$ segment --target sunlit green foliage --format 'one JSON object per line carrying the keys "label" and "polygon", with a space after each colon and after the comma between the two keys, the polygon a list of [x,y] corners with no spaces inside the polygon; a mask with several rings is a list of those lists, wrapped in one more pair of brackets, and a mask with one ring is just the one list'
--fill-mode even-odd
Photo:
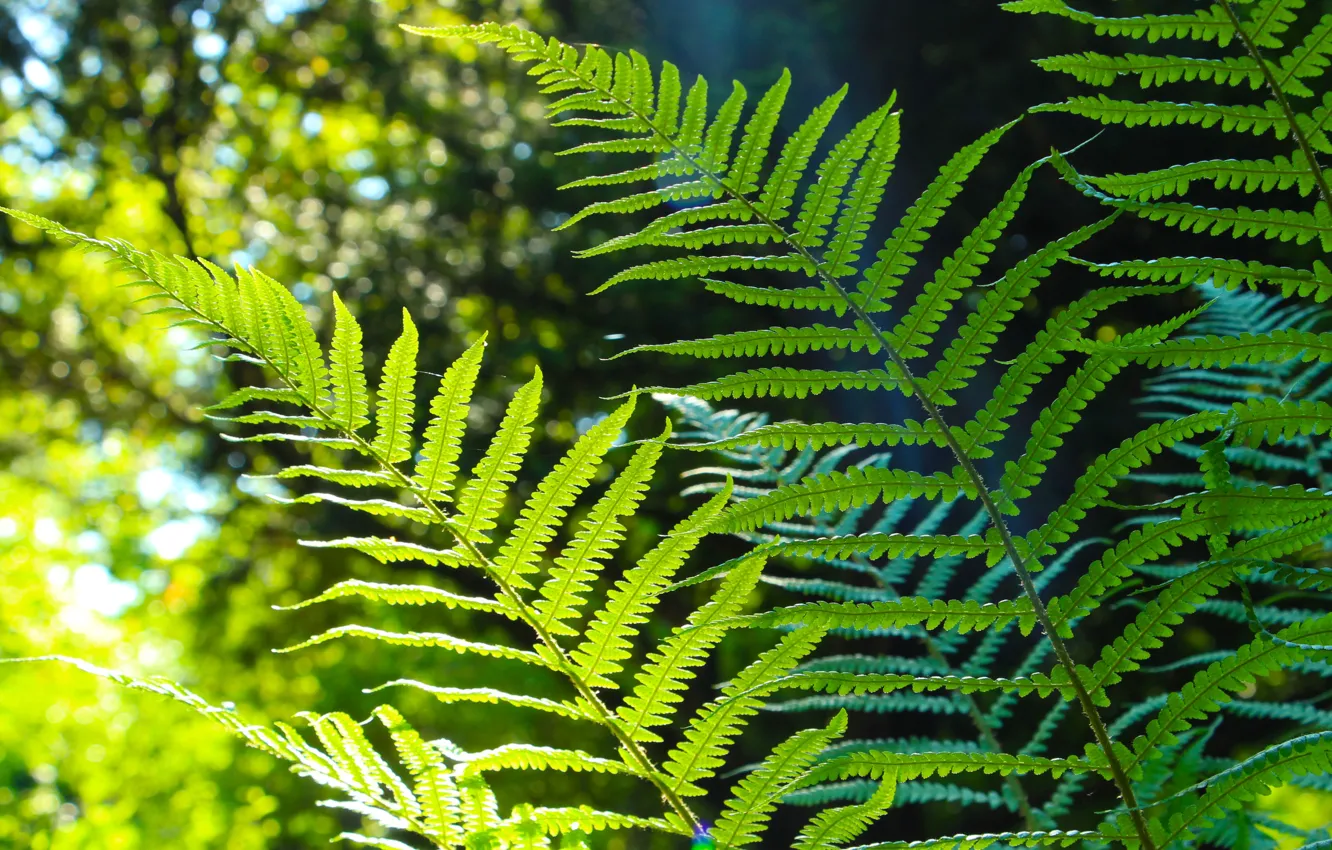
{"label": "sunlit green foliage", "polygon": [[[240,175],[187,163],[215,139],[147,136],[153,180],[122,184],[123,201],[177,226],[186,254],[197,240],[242,262],[234,278],[214,265],[131,248],[99,222],[98,239],[19,212],[18,239],[30,243],[33,228],[110,252],[140,279],[184,334],[232,352],[207,378],[240,386],[210,413],[253,470],[250,492],[349,515],[347,533],[293,550],[285,533],[255,541],[279,514],[213,494],[201,511],[229,512],[224,533],[205,527],[161,596],[102,635],[109,658],[27,622],[7,654],[78,654],[83,671],[183,701],[335,793],[327,805],[353,844],[395,848],[410,833],[438,846],[582,846],[585,832],[640,828],[727,849],[759,841],[783,802],[820,808],[789,843],[812,850],[868,840],[874,846],[905,845],[874,827],[894,805],[947,801],[1014,814],[1012,829],[931,839],[944,847],[1273,843],[1270,830],[1317,844],[1327,834],[1262,815],[1252,803],[1271,787],[1321,787],[1332,742],[1317,706],[1259,706],[1251,716],[1313,728],[1265,730],[1243,754],[1208,754],[1218,716],[1278,665],[1325,676],[1325,588],[1319,567],[1286,562],[1325,536],[1327,493],[1297,484],[1237,484],[1231,456],[1271,458],[1332,428],[1332,409],[1315,398],[1243,395],[1154,424],[1095,459],[1043,523],[1031,506],[1088,407],[1127,364],[1218,370],[1332,362],[1332,345],[1312,328],[1253,327],[1201,338],[1176,334],[1198,311],[1118,337],[1084,336],[1099,313],[1132,297],[1175,292],[1204,275],[1324,298],[1325,270],[1192,258],[1092,266],[1107,275],[1161,282],[1098,289],[1054,315],[1005,369],[974,416],[965,402],[1022,304],[1123,210],[1173,224],[1317,245],[1327,197],[1311,213],[1204,210],[1148,202],[1206,175],[1231,188],[1316,190],[1321,113],[1296,116],[1282,102],[1258,108],[1148,104],[1157,120],[1300,138],[1302,154],[1254,174],[1194,163],[1139,192],[1081,176],[1058,152],[1027,167],[912,299],[911,276],[944,213],[1011,124],[994,129],[950,159],[871,260],[864,256],[899,148],[899,120],[891,100],[834,140],[824,139],[846,90],[831,95],[787,138],[777,128],[792,78],[784,72],[750,111],[739,82],[713,114],[703,78],[686,89],[670,62],[657,74],[639,53],[574,47],[515,26],[459,27],[447,11],[414,32],[495,42],[528,61],[565,125],[611,131],[574,152],[651,155],[639,166],[574,181],[583,188],[649,182],[654,188],[592,204],[566,221],[660,212],[644,227],[581,252],[587,258],[633,248],[679,251],[610,274],[602,288],[647,279],[663,293],[689,278],[736,303],[820,312],[819,321],[632,348],[699,359],[762,358],[758,367],[662,392],[684,398],[787,397],[884,388],[919,404],[924,417],[889,423],[775,423],[692,435],[744,462],[758,461],[623,570],[605,570],[635,535],[639,508],[671,430],[604,465],[636,408],[633,395],[527,481],[543,383],[533,356],[518,361],[535,378],[508,397],[482,373],[483,329],[510,340],[517,318],[483,299],[458,299],[448,355],[420,370],[431,346],[412,316],[360,323],[389,301],[371,285],[322,298],[384,231],[420,235],[437,210],[383,199],[417,180],[406,167],[358,178],[351,191],[374,218],[344,208],[361,239],[322,273],[290,290],[246,263],[259,251],[200,198],[223,197]],[[284,572],[282,598],[316,634],[284,642],[308,675],[245,679],[242,694],[266,690],[262,714],[302,712],[314,736],[242,721],[251,708],[213,707],[179,685],[105,668],[193,673],[157,629],[198,640],[168,614],[196,600],[210,559],[270,557]],[[143,455],[107,457],[107,438],[72,440],[79,475],[30,496],[35,466],[80,419],[45,410],[40,392],[16,409],[50,445],[24,455],[10,551],[25,571],[10,601],[24,615],[78,611],[30,580],[51,554],[72,562],[103,543],[51,525],[52,514],[81,518],[86,477],[129,494],[101,535],[119,542],[161,527],[181,506],[145,495]],[[327,834],[333,815],[272,817],[273,798],[244,792],[249,809],[193,806],[216,786],[178,761],[153,777],[164,791],[194,780],[160,817],[118,817],[141,843],[185,820],[189,841],[261,846],[281,832]],[[1044,165],[1116,213],[1041,246],[988,284],[986,266]],[[244,202],[266,207],[258,123],[292,131],[302,98],[282,99],[266,72],[306,89],[344,69],[321,54],[293,71],[256,54],[227,67],[256,119],[213,166],[237,152],[252,171]],[[1167,451],[1197,463],[1197,488],[1150,505],[1119,543],[1075,542],[1091,512]],[[1255,87],[1271,70],[1255,52],[1250,62],[1096,57],[1047,63],[1095,84],[1132,72],[1149,85],[1198,80]],[[1241,647],[1184,661],[1208,666],[1158,699],[1121,706],[1118,687],[1148,678],[1197,613],[1244,623]],[[1192,15],[1104,19],[1045,1],[1010,4],[1150,41],[1191,36],[1223,47],[1247,35],[1228,1]],[[411,123],[379,118],[385,99],[353,84],[366,103],[354,121],[321,109],[316,139],[386,139],[396,162],[431,143]],[[969,713],[976,740],[838,739],[880,711]],[[765,757],[732,779],[720,774],[741,735],[780,690],[811,694],[768,707],[817,713],[811,728],[757,743]],[[92,847],[116,829],[65,808],[48,764],[22,805]],[[180,422],[134,435],[139,451],[193,453],[198,414],[168,378],[155,393]],[[402,697],[362,724],[346,705],[317,707],[316,668]],[[818,653],[825,638],[862,635],[911,636],[925,652],[858,659]],[[257,222],[279,248],[267,268],[281,273],[323,226],[302,200],[301,220]],[[755,550],[676,581],[698,539],[715,530],[741,535]],[[917,446],[949,450],[957,462],[923,472],[853,455],[867,446]],[[709,680],[713,654],[763,644],[696,714],[688,692]],[[776,576],[764,563],[785,555],[871,576],[871,584]],[[1300,97],[1325,65],[1318,25],[1282,66]],[[302,163],[305,184],[345,189],[360,148]],[[158,568],[132,585],[57,563],[50,584],[98,581],[124,595],[157,593]],[[1025,744],[1007,748],[1003,722],[1041,698],[1055,700]],[[346,645],[408,647],[390,682],[356,680],[383,667]],[[760,579],[818,600],[754,613],[752,591]],[[858,354],[871,369],[767,365],[771,357]],[[135,106],[185,127],[196,104],[158,93]],[[1313,609],[1253,598],[1248,586],[1268,583],[1318,599]],[[688,587],[688,621],[669,634],[656,602]],[[990,672],[1003,644],[1038,632],[1009,676]],[[406,721],[444,704],[439,730],[466,739],[429,741]],[[104,410],[118,386],[93,370],[83,375],[89,404]],[[463,450],[471,412],[495,434],[479,458]],[[507,780],[510,771],[609,777],[609,783]],[[1288,26],[1299,3],[1270,0],[1250,14]],[[1056,370],[1072,375],[1050,403],[1032,404],[1036,385]],[[1023,452],[1002,443],[1025,406],[1034,424]],[[1206,559],[1154,575],[1152,563],[1206,545]],[[0,828],[49,843],[49,828],[7,817]],[[907,534],[896,530],[917,499],[938,505]],[[1116,607],[1131,611],[1102,634],[1085,625]],[[1141,110],[1111,105],[1099,117],[1143,124]],[[381,614],[368,626],[342,616],[358,601]],[[440,40],[445,56],[482,56],[467,41]],[[541,719],[488,724],[490,706]],[[241,110],[221,98],[217,125],[234,129]],[[60,306],[50,313],[56,333],[82,330]],[[799,272],[815,286],[749,285]],[[563,412],[544,428],[559,441],[573,436]],[[997,484],[982,479],[980,461],[1006,461]],[[1084,812],[1073,799],[1089,788],[1107,804]],[[425,264],[404,269],[413,288],[437,272]],[[532,805],[572,789],[582,794],[574,805]],[[79,800],[98,802],[95,770],[80,786]],[[412,658],[431,659],[423,682],[407,670]],[[242,775],[262,776],[264,761],[249,754]],[[127,755],[151,766],[158,750],[144,746]],[[71,375],[69,357],[46,369],[58,379]],[[1079,552],[1104,544],[1097,560],[1079,567]],[[151,74],[126,91],[152,96]],[[30,700],[14,712],[38,726]],[[24,741],[29,764],[44,745]],[[1057,593],[1061,569],[1077,580]],[[507,236],[531,224],[504,220]]]}

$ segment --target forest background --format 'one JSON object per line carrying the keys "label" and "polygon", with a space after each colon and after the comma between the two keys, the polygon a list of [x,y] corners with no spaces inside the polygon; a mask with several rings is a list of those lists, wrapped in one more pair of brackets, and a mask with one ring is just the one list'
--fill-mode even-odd
{"label": "forest background", "polygon": [[[899,92],[905,148],[885,206],[904,209],[948,153],[1036,102],[1059,100],[1077,86],[1036,70],[1032,57],[1087,48],[1086,31],[1002,13],[990,2],[922,3],[891,0],[179,0],[0,0],[0,201],[102,237],[128,237],[142,247],[255,265],[291,286],[316,320],[334,288],[362,315],[367,354],[387,351],[404,305],[422,327],[422,369],[438,372],[484,331],[491,342],[479,398],[503,399],[540,364],[546,378],[545,437],[527,474],[536,480],[616,393],[644,380],[637,362],[603,360],[629,344],[678,337],[654,316],[688,316],[696,338],[745,324],[738,312],[689,287],[647,287],[584,299],[607,271],[570,253],[605,236],[589,228],[568,236],[550,230],[588,197],[555,192],[578,175],[550,152],[563,146],[529,80],[497,55],[409,36],[396,26],[518,19],[567,41],[637,48],[693,73],[762,89],[785,67],[798,68],[788,114],[797,116],[849,79],[855,115]],[[382,580],[391,570],[355,553],[297,548],[296,537],[331,533],[329,512],[275,512],[261,499],[274,485],[235,475],[276,469],[273,444],[228,444],[204,419],[201,408],[240,376],[193,348],[189,333],[162,334],[135,312],[116,278],[25,227],[0,223],[0,587],[0,657],[62,652],[116,668],[168,675],[256,717],[284,718],[301,709],[362,713],[374,703],[360,689],[421,667],[426,654],[336,642],[289,656],[268,652],[334,624],[332,611],[274,612],[345,577]],[[59,668],[28,666],[0,672],[0,846],[23,848],[301,848],[321,846],[354,816],[314,807],[318,789],[179,707]],[[980,172],[939,242],[970,229],[1014,171],[1050,149],[1084,140],[1086,125],[1046,115],[1024,121]],[[996,258],[1001,269],[1062,230],[1072,195],[1052,178],[1038,185]],[[1138,388],[1132,376],[1100,399],[1080,453],[1090,457],[1138,427],[1126,402]],[[626,553],[642,552],[682,509],[680,460],[658,482]],[[1023,315],[1033,329],[1092,282],[1066,270]],[[1146,256],[1164,233],[1140,222],[1117,230],[1117,256]],[[1180,160],[1185,134],[1155,130],[1158,148],[1135,152],[1137,168]],[[1119,131],[1108,131],[1082,154],[1090,171],[1114,170]],[[657,360],[652,383],[679,384],[708,378],[696,363],[675,367]],[[884,421],[887,411],[837,409],[842,418]],[[1188,254],[1189,237],[1171,234],[1171,253]],[[499,412],[482,404],[473,412],[483,426]],[[636,428],[662,413],[643,404]],[[401,709],[435,710],[406,696]],[[399,568],[394,579],[430,581]],[[504,713],[513,729],[531,720]],[[466,681],[464,661],[447,675]],[[1136,326],[1159,316],[1123,316]]]}

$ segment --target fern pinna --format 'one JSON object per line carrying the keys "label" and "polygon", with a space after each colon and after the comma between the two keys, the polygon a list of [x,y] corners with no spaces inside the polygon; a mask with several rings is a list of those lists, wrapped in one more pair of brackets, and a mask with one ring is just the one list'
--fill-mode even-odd
{"label": "fern pinna", "polygon": [[[898,147],[897,117],[889,103],[855,125],[804,178],[845,89],[818,106],[767,163],[789,78],[784,73],[745,119],[746,92],[738,83],[712,113],[701,78],[685,94],[677,68],[665,62],[656,74],[642,55],[572,47],[513,26],[488,24],[420,30],[423,35],[491,42],[529,63],[567,124],[597,127],[611,136],[577,146],[572,152],[649,156],[651,161],[578,181],[577,186],[657,185],[587,206],[566,224],[600,214],[655,213],[648,225],[585,252],[598,255],[638,246],[683,250],[685,254],[626,268],[601,285],[700,278],[711,292],[739,301],[814,312],[828,322],[743,332],[634,349],[708,358],[764,357],[849,348],[885,358],[881,368],[850,372],[766,364],[701,384],[659,391],[708,399],[772,395],[803,396],[841,388],[901,392],[919,403],[925,418],[897,423],[774,423],[723,441],[716,446],[936,445],[950,450],[958,466],[929,475],[890,467],[861,466],[815,474],[730,506],[715,523],[722,532],[750,532],[798,517],[904,499],[969,499],[986,515],[984,533],[857,535],[799,543],[803,553],[820,546],[843,557],[958,557],[1012,569],[1022,590],[1017,598],[986,603],[964,598],[803,603],[738,619],[748,627],[964,631],[1040,626],[1053,664],[1014,678],[805,671],[785,677],[789,686],[835,687],[843,695],[867,692],[862,683],[899,680],[916,692],[947,691],[1028,699],[1056,694],[1080,707],[1090,739],[1085,757],[1069,770],[1109,780],[1120,801],[1103,819],[1080,813],[1090,832],[1049,830],[953,836],[927,843],[976,848],[993,843],[1065,845],[1081,839],[1153,849],[1203,839],[1214,822],[1292,777],[1324,773],[1332,762],[1332,733],[1287,737],[1197,784],[1157,801],[1161,770],[1233,692],[1265,673],[1273,656],[1315,657],[1327,619],[1254,635],[1233,661],[1205,669],[1157,709],[1111,722],[1114,687],[1149,661],[1201,602],[1242,585],[1254,571],[1319,539],[1330,502],[1321,491],[1286,486],[1257,495],[1236,493],[1213,450],[1201,460],[1208,487],[1180,498],[1178,518],[1137,528],[1082,569],[1070,592],[1047,599],[1036,578],[1119,481],[1180,441],[1210,432],[1214,442],[1259,445],[1297,434],[1326,434],[1332,407],[1314,402],[1252,400],[1151,425],[1095,459],[1055,510],[1026,535],[1013,534],[1006,518],[1018,514],[1087,404],[1128,362],[1218,364],[1332,357],[1328,339],[1276,335],[1170,340],[1187,316],[1107,342],[1082,337],[1091,319],[1110,304],[1180,288],[1180,282],[1098,288],[1057,314],[1006,368],[986,406],[956,425],[947,417],[1020,304],[1061,259],[1112,221],[1094,222],[1036,250],[989,286],[941,356],[920,371],[936,332],[982,269],[1037,169],[1048,163],[1077,178],[1057,152],[1022,171],[1002,199],[941,266],[909,307],[893,304],[926,239],[981,158],[1009,127],[998,128],[952,157],[865,269],[857,266]],[[806,784],[895,776],[898,782],[971,770],[1003,775],[1043,773],[1048,760],[1018,752],[903,752],[870,748],[822,761]],[[1124,588],[1136,567],[1205,540],[1210,548],[1203,565],[1160,588],[1134,619],[1087,664],[1077,661],[1067,642],[1077,622]],[[1073,355],[1082,362],[1035,424],[1025,449],[992,488],[977,471],[1036,382]],[[813,286],[754,286],[718,277],[730,271],[797,272]],[[756,246],[754,254],[717,253],[739,244]],[[1116,740],[1146,723],[1128,744]],[[1236,542],[1233,531],[1258,532]]]}
{"label": "fern pinna", "polygon": [[[730,495],[725,489],[683,520],[639,561],[603,585],[605,605],[587,611],[588,594],[622,540],[670,432],[641,444],[548,563],[546,553],[631,415],[633,398],[588,431],[537,486],[510,530],[497,533],[497,519],[527,449],[541,394],[540,373],[515,393],[495,436],[469,476],[460,476],[458,465],[469,400],[481,361],[483,342],[476,343],[442,375],[420,443],[415,429],[418,333],[407,316],[372,397],[364,367],[359,323],[338,300],[328,358],[297,300],[279,283],[257,271],[239,268],[235,276],[205,261],[140,252],[122,241],[94,239],[37,216],[10,211],[10,215],[58,238],[110,254],[178,326],[191,327],[277,378],[275,385],[239,388],[213,410],[278,405],[229,417],[232,423],[278,427],[234,440],[287,440],[344,454],[350,464],[287,466],[277,477],[323,481],[352,494],[312,493],[290,501],[329,503],[376,516],[402,518],[451,537],[447,549],[385,536],[306,541],[306,545],[348,548],[387,562],[416,561],[432,566],[480,570],[495,589],[489,597],[470,597],[432,587],[345,581],[297,607],[353,597],[388,605],[429,605],[507,618],[529,628],[533,640],[528,647],[484,643],[446,632],[390,632],[363,625],[337,626],[290,649],[340,639],[357,638],[512,661],[549,671],[564,681],[564,693],[538,694],[397,679],[373,688],[407,687],[425,690],[444,705],[470,702],[507,704],[598,727],[607,735],[607,754],[502,741],[492,749],[468,753],[447,740],[425,741],[396,708],[382,704],[372,713],[393,743],[400,769],[376,749],[360,723],[344,713],[303,714],[319,742],[315,746],[288,724],[255,727],[168,680],[142,680],[66,658],[86,671],[183,701],[342,796],[328,803],[359,815],[377,831],[339,836],[354,844],[390,848],[411,847],[388,834],[412,832],[439,847],[541,848],[563,835],[562,846],[583,847],[588,832],[640,827],[688,837],[708,834],[718,846],[741,847],[760,839],[776,805],[793,788],[813,780],[816,759],[847,727],[846,713],[834,714],[778,744],[764,762],[736,783],[721,805],[709,810],[710,833],[696,810],[702,784],[715,776],[765,693],[788,686],[788,672],[817,646],[827,630],[818,625],[792,630],[740,671],[715,698],[683,721],[676,717],[685,690],[726,632],[736,626],[763,567],[762,555],[745,558],[726,573],[706,602],[640,661],[634,661],[634,638],[693,551],[721,516]],[[520,801],[503,814],[485,776],[512,769],[614,773],[646,784],[662,809],[655,817],[598,810],[585,805],[550,807]],[[893,798],[896,777],[885,776],[869,800],[816,814],[801,837],[801,847],[830,848],[855,837]],[[910,681],[869,677],[854,686],[873,690],[906,687]],[[1045,758],[1034,769],[1062,772],[1083,761]],[[683,731],[666,747],[662,728],[679,721]],[[797,681],[801,687],[843,687],[841,680]],[[363,498],[357,492],[370,488],[390,498]],[[948,768],[918,768],[920,776]]]}

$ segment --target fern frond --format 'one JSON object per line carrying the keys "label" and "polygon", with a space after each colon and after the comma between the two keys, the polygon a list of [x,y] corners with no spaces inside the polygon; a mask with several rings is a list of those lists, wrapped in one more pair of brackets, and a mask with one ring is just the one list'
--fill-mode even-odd
{"label": "fern frond", "polygon": [[[865,157],[871,142],[878,138],[879,129],[885,122],[893,103],[889,102],[863,119],[842,139],[833,148],[820,165],[814,181],[807,191],[805,199],[793,228],[796,245],[807,250],[824,246],[828,227],[841,204],[843,191],[858,163]],[[845,264],[852,234],[847,232],[842,244],[830,252],[829,263],[836,269],[849,273],[854,270]],[[847,227],[854,230],[856,223],[852,212],[852,219],[847,222]],[[883,141],[890,149],[891,137]]]}
{"label": "fern frond", "polygon": [[458,772],[462,778],[473,774],[503,770],[549,770],[561,772],[628,773],[633,774],[635,769],[621,761],[599,758],[585,752],[522,744],[507,744],[496,748],[469,754],[466,760],[459,765]]}
{"label": "fern frond", "polygon": [[1015,314],[1024,298],[1049,274],[1053,265],[1068,256],[1071,250],[1108,226],[1113,220],[1113,216],[1082,228],[1043,247],[1017,264],[988,292],[977,309],[970,314],[962,330],[949,346],[933,371],[921,380],[924,395],[936,403],[947,404],[953,401],[946,392],[962,388],[976,373],[997,340],[998,333]]}
{"label": "fern frond", "polygon": [[685,444],[675,443],[673,447],[695,450],[736,448],[749,446],[772,447],[779,446],[786,450],[807,448],[816,450],[829,446],[854,444],[858,447],[931,444],[946,445],[944,438],[931,423],[908,420],[900,425],[873,423],[817,423],[787,422],[761,426],[729,438],[711,441]]}
{"label": "fern frond", "polygon": [[[279,480],[303,478],[315,478],[344,486],[357,487],[384,486],[394,486],[396,482],[393,477],[381,471],[363,470],[351,470],[332,467],[322,467],[311,465],[297,465],[283,468],[272,477]],[[249,476],[253,478],[260,478],[264,476]]]}
{"label": "fern frond", "polygon": [[377,401],[377,431],[371,449],[389,463],[398,463],[409,459],[412,454],[412,426],[415,410],[414,390],[418,344],[418,335],[410,316],[404,308],[402,334],[391,348],[383,370]]}
{"label": "fern frond", "polygon": [[847,92],[846,85],[820,103],[785,144],[770,178],[765,185],[758,202],[760,213],[772,221],[779,221],[789,215],[789,208],[795,197],[797,188],[819,141]]}
{"label": "fern frond", "polygon": [[[468,556],[462,552],[451,550],[436,550],[417,544],[393,539],[373,538],[343,538],[335,540],[301,540],[301,545],[311,548],[327,548],[350,549],[364,553],[385,564],[416,561],[432,566],[459,566],[468,562]],[[402,514],[387,510],[379,515],[397,516]],[[411,513],[407,517],[416,518],[422,514]]]}
{"label": "fern frond", "polygon": [[1193,834],[1209,825],[1228,810],[1237,808],[1296,776],[1332,771],[1332,732],[1322,732],[1298,737],[1268,748],[1244,760],[1234,767],[1208,778],[1205,792],[1185,810],[1173,816],[1161,831],[1164,844]]}
{"label": "fern frond", "polygon": [[[911,842],[901,841],[879,842],[858,846],[853,850],[946,850],[984,850],[995,845],[1023,847],[1064,847],[1083,842],[1103,842],[1113,837],[1099,831],[1063,830],[1046,831],[969,834],[961,834]],[[1124,836],[1112,836],[1121,840]]]}
{"label": "fern frond", "polygon": [[899,380],[882,370],[837,371],[783,367],[765,367],[736,373],[716,380],[678,388],[660,387],[647,388],[648,392],[682,396],[690,396],[708,400],[727,398],[774,397],[803,398],[837,389],[874,389],[897,386]]}
{"label": "fern frond", "polygon": [[1270,283],[1280,287],[1283,296],[1308,296],[1321,303],[1332,296],[1332,271],[1323,261],[1315,260],[1311,270],[1294,269],[1251,261],[1246,261],[1213,258],[1176,257],[1142,261],[1122,261],[1104,264],[1085,264],[1099,274],[1116,278],[1126,277],[1149,281],[1178,281],[1184,283],[1210,282],[1219,287],[1233,290],[1243,285],[1252,286],[1261,283]]}
{"label": "fern frond", "polygon": [[[1181,733],[1231,701],[1231,694],[1241,691],[1251,683],[1270,672],[1301,658],[1305,653],[1260,636],[1233,653],[1201,670],[1181,689],[1168,695],[1165,704],[1148,725],[1143,735],[1132,741],[1134,759],[1125,767],[1132,772],[1143,763],[1160,756],[1162,748],[1175,743]],[[1281,639],[1293,643],[1309,643],[1327,639],[1332,631],[1332,617],[1323,617],[1315,621],[1288,627],[1277,634]]]}
{"label": "fern frond", "polygon": [[925,356],[924,346],[931,340],[954,303],[979,274],[993,252],[997,240],[1012,219],[1024,198],[1033,173],[1040,164],[1039,162],[1022,171],[1000,201],[967,236],[952,255],[946,259],[907,313],[889,334],[889,339],[904,360]]}
{"label": "fern frond", "polygon": [[1016,122],[1011,122],[987,133],[955,154],[943,167],[928,187],[909,209],[883,249],[878,253],[876,261],[865,273],[857,288],[867,302],[888,301],[901,285],[905,274],[916,264],[915,254],[922,250],[931,230],[935,226],[984,156]]}
{"label": "fern frond", "polygon": [[1195,181],[1208,181],[1218,190],[1237,190],[1249,193],[1263,193],[1295,189],[1305,197],[1316,191],[1316,184],[1309,166],[1298,150],[1289,159],[1279,155],[1269,160],[1209,160],[1174,166],[1136,174],[1117,174],[1087,178],[1089,183],[1108,195],[1121,196],[1137,201],[1157,200],[1170,195],[1185,195]]}
{"label": "fern frond", "polygon": [[1064,0],[1011,0],[1000,7],[1013,12],[1033,14],[1053,14],[1080,23],[1092,25],[1097,35],[1124,36],[1143,39],[1151,43],[1164,39],[1187,39],[1216,42],[1224,48],[1235,35],[1234,29],[1221,9],[1214,6],[1189,14],[1160,15],[1152,14],[1130,17],[1102,17],[1070,7]]}
{"label": "fern frond", "polygon": [[1081,82],[1101,86],[1109,86],[1120,76],[1136,75],[1143,89],[1182,81],[1189,82],[1200,80],[1235,86],[1248,85],[1253,91],[1263,87],[1264,78],[1256,63],[1250,57],[1226,57],[1219,59],[1200,59],[1170,55],[1163,56],[1128,53],[1121,56],[1110,56],[1092,51],[1079,54],[1056,56],[1035,60],[1042,69],[1070,74]]}
{"label": "fern frond", "polygon": [[1067,771],[1108,773],[1108,769],[1080,757],[1048,758],[998,753],[895,753],[880,751],[871,751],[840,756],[818,764],[800,781],[801,785],[822,781],[865,777],[876,779],[895,775],[899,782],[935,776],[943,777],[969,772],[992,774],[1027,773],[1039,775],[1049,774],[1056,779]]}

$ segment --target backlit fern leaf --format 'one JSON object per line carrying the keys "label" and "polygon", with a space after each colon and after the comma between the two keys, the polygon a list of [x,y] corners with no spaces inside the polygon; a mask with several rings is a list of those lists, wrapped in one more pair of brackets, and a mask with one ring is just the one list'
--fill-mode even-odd
{"label": "backlit fern leaf", "polygon": [[[228,409],[256,403],[288,404],[296,412],[243,413],[231,421],[278,429],[236,439],[273,438],[345,451],[351,466],[296,464],[276,475],[287,482],[313,478],[349,488],[377,488],[392,498],[352,498],[321,492],[274,497],[286,503],[324,503],[381,517],[410,520],[452,538],[451,548],[375,535],[305,542],[307,546],[353,550],[381,560],[476,570],[494,589],[493,597],[464,595],[435,587],[347,580],[292,608],[352,598],[389,605],[427,605],[508,619],[530,630],[528,641],[482,642],[446,627],[438,631],[390,630],[371,625],[335,625],[283,652],[348,638],[538,666],[563,683],[563,693],[514,693],[486,687],[458,687],[398,679],[371,690],[411,686],[443,704],[488,703],[531,709],[599,729],[620,746],[612,758],[573,749],[507,741],[477,753],[465,753],[444,741],[425,743],[396,709],[384,704],[373,712],[388,730],[406,779],[376,749],[360,725],[344,713],[303,714],[320,743],[313,747],[288,725],[250,726],[168,681],[140,680],[72,661],[91,673],[178,699],[219,720],[251,744],[288,761],[337,793],[329,805],[444,847],[548,847],[550,835],[632,827],[689,835],[701,828],[699,817],[679,793],[679,778],[658,768],[643,745],[660,737],[647,729],[665,724],[712,649],[731,627],[762,570],[762,558],[750,558],[721,581],[719,591],[642,664],[631,665],[633,642],[649,611],[726,505],[725,493],[683,523],[615,584],[604,607],[586,614],[582,609],[642,499],[667,435],[642,445],[575,528],[565,528],[565,518],[619,439],[635,404],[632,398],[587,431],[537,486],[515,522],[492,548],[500,511],[527,449],[541,391],[540,375],[517,391],[496,434],[468,481],[456,483],[467,405],[481,362],[482,343],[475,343],[441,378],[419,456],[413,457],[418,335],[409,317],[386,359],[377,393],[373,439],[361,434],[370,417],[358,326],[344,305],[334,302],[332,373],[302,307],[283,287],[258,273],[242,271],[234,278],[214,267],[137,251],[124,242],[95,240],[34,216],[14,216],[64,239],[110,253],[154,294],[176,299],[174,318],[267,370],[280,386],[242,389],[223,402]],[[600,772],[648,784],[664,799],[660,817],[601,811],[586,806],[540,807],[519,801],[506,817],[484,775],[499,770]],[[629,667],[637,686],[621,705],[611,708],[598,693],[622,667]],[[692,738],[709,752],[708,772],[717,769],[739,727]],[[343,839],[364,846],[408,846],[393,838],[347,833]],[[563,533],[568,541],[549,569],[542,564],[550,544]],[[585,615],[591,624],[577,651],[563,646],[561,637],[580,634]],[[720,160],[726,145],[714,136],[714,155]],[[545,572],[537,594],[523,593]],[[795,657],[766,676],[781,677]],[[740,157],[759,156],[758,147],[744,147]],[[527,683],[535,690],[549,685],[543,677]],[[456,509],[445,503],[456,488]]]}

